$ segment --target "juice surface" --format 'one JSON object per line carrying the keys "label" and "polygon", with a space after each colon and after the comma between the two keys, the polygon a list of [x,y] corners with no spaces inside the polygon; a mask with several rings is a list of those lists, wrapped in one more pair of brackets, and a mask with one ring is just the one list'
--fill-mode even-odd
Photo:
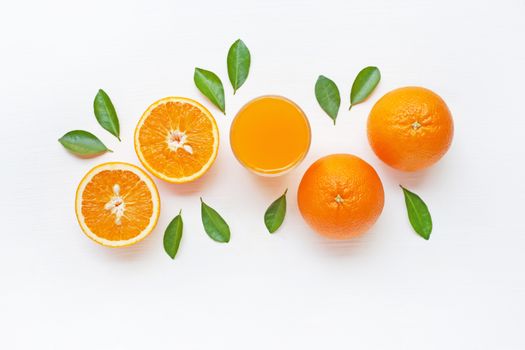
{"label": "juice surface", "polygon": [[233,152],[239,161],[247,168],[257,173],[271,175],[285,172],[293,168],[305,157],[310,145],[310,128],[309,123],[303,111],[293,102],[283,97],[277,96],[262,96],[249,102],[240,110],[232,123],[230,134],[230,141]]}

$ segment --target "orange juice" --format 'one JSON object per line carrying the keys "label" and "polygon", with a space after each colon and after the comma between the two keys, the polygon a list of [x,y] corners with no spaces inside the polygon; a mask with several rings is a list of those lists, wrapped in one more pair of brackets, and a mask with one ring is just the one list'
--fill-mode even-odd
{"label": "orange juice", "polygon": [[307,154],[310,144],[310,126],[307,118],[299,106],[290,100],[279,96],[262,96],[247,103],[238,113],[232,123],[230,133],[230,141],[233,152],[240,163],[257,174],[268,175],[276,175],[284,173],[290,170],[300,163]]}

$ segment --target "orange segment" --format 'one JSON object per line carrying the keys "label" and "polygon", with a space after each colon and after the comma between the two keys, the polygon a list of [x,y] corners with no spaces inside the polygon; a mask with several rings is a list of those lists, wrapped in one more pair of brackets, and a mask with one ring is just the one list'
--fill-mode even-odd
{"label": "orange segment", "polygon": [[167,97],[152,104],[143,114],[135,130],[135,148],[137,155],[144,166],[154,175],[166,181],[174,183],[182,183],[192,181],[200,177],[210,168],[216,157],[219,143],[218,129],[215,120],[209,111],[197,102],[190,99],[179,97]]}
{"label": "orange segment", "polygon": [[116,162],[100,164],[88,172],[79,184],[76,195],[76,204],[75,208],[78,221],[82,229],[87,236],[100,244],[113,247],[127,246],[136,243],[148,235],[156,225],[160,212],[160,199],[155,185],[149,176],[142,170],[131,164]]}

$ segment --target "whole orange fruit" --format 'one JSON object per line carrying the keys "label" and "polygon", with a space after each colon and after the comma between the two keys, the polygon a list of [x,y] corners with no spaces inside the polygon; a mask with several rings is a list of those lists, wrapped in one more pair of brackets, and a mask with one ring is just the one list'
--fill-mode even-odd
{"label": "whole orange fruit", "polygon": [[430,90],[420,87],[404,87],[392,91],[384,95],[373,107],[368,117],[368,140],[373,150],[380,159],[393,168],[404,171],[417,171],[430,166],[437,162],[448,150],[452,141],[454,128],[451,113],[442,98]]}
{"label": "whole orange fruit", "polygon": [[382,211],[384,203],[384,190],[380,179],[376,172],[368,163],[356,156],[348,154],[334,154],[322,158],[313,163],[304,174],[299,186],[297,198],[299,209],[306,222],[317,232],[326,237],[336,239],[346,239],[355,237],[365,232],[375,223]]}

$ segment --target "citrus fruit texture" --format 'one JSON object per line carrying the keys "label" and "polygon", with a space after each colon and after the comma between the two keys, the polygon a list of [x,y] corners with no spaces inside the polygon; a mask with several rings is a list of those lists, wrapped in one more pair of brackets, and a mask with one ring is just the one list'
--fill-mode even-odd
{"label": "citrus fruit texture", "polygon": [[151,178],[142,170],[134,165],[118,162],[112,162],[99,165],[90,170],[81,181],[76,192],[75,209],[77,218],[83,232],[94,241],[103,245],[113,247],[119,247],[131,245],[143,239],[154,229],[160,214],[160,201],[157,189]]}
{"label": "citrus fruit texture", "polygon": [[392,91],[384,95],[374,106],[369,115],[367,128],[369,142],[374,152],[380,159],[393,168],[404,171],[417,171],[428,167],[439,161],[449,148],[453,137],[453,122],[451,114],[443,99],[430,90],[420,87],[404,87]]}
{"label": "citrus fruit texture", "polygon": [[346,239],[355,237],[364,233],[376,222],[382,211],[384,203],[384,190],[380,179],[376,172],[368,163],[356,156],[348,154],[335,154],[321,158],[311,165],[305,173],[299,185],[297,199],[300,212],[307,223],[318,233],[326,237],[334,239]]}
{"label": "citrus fruit texture", "polygon": [[135,130],[135,150],[139,159],[146,169],[159,178],[172,183],[183,183],[192,181],[202,176],[211,166],[216,158],[219,144],[219,134],[215,119],[207,109],[197,102],[190,99],[179,97],[167,97],[152,104],[143,114]]}

